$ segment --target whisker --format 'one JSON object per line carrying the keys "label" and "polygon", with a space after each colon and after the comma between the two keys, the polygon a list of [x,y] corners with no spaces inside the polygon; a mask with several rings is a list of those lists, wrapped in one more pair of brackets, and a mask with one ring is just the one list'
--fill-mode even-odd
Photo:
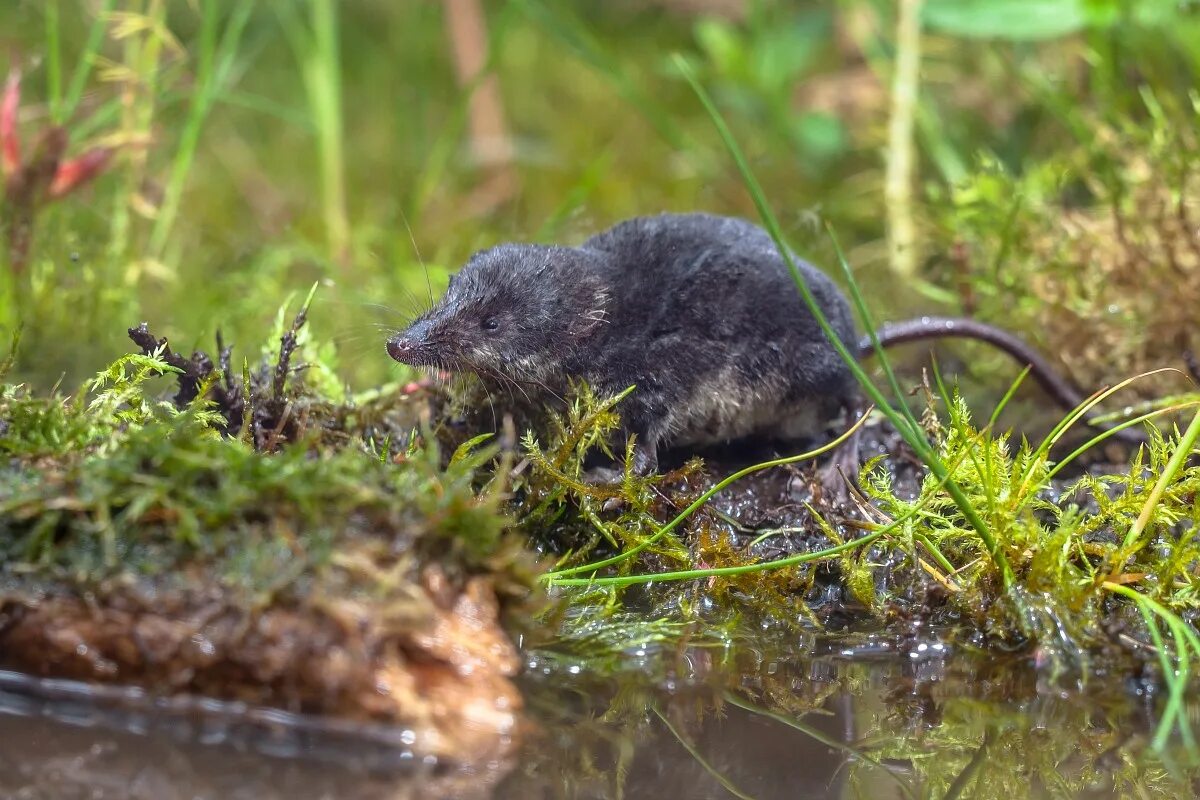
{"label": "whisker", "polygon": [[[536,378],[531,375],[528,375],[522,379],[522,381],[537,386],[560,402],[565,402],[564,398],[555,391],[543,381]],[[519,370],[520,368],[514,365],[514,369]]]}
{"label": "whisker", "polygon": [[336,299],[319,295],[313,300],[316,304],[343,309],[350,308],[361,310],[365,309],[395,324],[406,326],[416,318],[429,311],[433,306],[433,302],[421,296],[412,290],[401,286],[386,288],[392,303],[379,302],[377,298],[345,299]]}
{"label": "whisker", "polygon": [[423,270],[427,286],[429,297],[429,302],[432,307],[434,300],[428,268],[422,256],[414,234],[406,215],[401,208],[400,216],[407,232],[415,254]]}

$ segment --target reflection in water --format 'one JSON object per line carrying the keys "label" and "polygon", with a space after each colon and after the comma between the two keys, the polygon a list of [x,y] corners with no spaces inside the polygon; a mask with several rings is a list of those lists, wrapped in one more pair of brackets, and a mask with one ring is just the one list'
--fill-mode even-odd
{"label": "reflection in water", "polygon": [[355,729],[210,704],[171,707],[153,713],[133,694],[88,701],[65,684],[38,685],[0,675],[0,798],[115,798],[237,798],[546,798],[779,798],[1034,797],[1095,798],[1132,795],[1163,798],[1191,795],[1191,773],[1179,762],[1165,766],[1146,752],[1153,696],[1096,678],[1084,692],[1039,685],[1035,672],[1019,659],[952,657],[934,640],[899,651],[868,637],[823,644],[801,656],[697,647],[678,653],[632,651],[619,670],[598,674],[555,654],[529,654],[524,686],[533,722],[520,762],[472,774],[418,761],[404,746],[404,731]]}
{"label": "reflection in water", "polygon": [[542,733],[498,793],[500,797],[593,798],[628,797],[718,798],[749,797],[765,800],[788,798],[1071,798],[1192,796],[1191,775],[1180,755],[1172,772],[1148,752],[1149,733],[1154,729],[1153,697],[1119,679],[1093,675],[1085,690],[1046,685],[1025,658],[992,653],[984,657],[953,656],[938,639],[911,642],[899,651],[888,641],[867,636],[819,642],[803,654],[692,649],[679,656],[637,660],[624,674],[600,678],[558,663],[551,669],[533,659],[525,677],[530,710],[542,723]]}
{"label": "reflection in water", "polygon": [[210,746],[100,728],[85,728],[44,719],[2,717],[0,725],[0,797],[45,800],[189,800],[195,798],[231,800],[266,800],[334,798],[424,798],[415,781],[405,781],[406,790],[398,791],[396,777],[374,777],[360,770],[302,759],[267,757],[226,745]]}

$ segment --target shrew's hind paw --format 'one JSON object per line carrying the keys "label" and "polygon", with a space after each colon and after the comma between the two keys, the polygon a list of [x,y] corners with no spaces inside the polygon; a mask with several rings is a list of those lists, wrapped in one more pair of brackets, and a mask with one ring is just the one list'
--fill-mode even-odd
{"label": "shrew's hind paw", "polygon": [[855,491],[859,488],[858,477],[860,466],[860,452],[856,435],[836,451],[831,459],[806,477],[797,476],[789,483],[789,493],[796,495],[808,493],[812,498],[819,494],[833,506],[846,506],[851,504],[854,498]]}
{"label": "shrew's hind paw", "polygon": [[836,451],[832,459],[820,472],[819,476],[823,487],[833,502],[845,505],[850,502],[855,491],[859,489],[858,478],[861,465],[859,439],[857,431],[852,438]]}
{"label": "shrew's hind paw", "polygon": [[844,506],[851,502],[857,482],[857,466],[847,471],[846,466],[835,459],[834,461],[818,470],[817,479],[825,495],[832,504]]}

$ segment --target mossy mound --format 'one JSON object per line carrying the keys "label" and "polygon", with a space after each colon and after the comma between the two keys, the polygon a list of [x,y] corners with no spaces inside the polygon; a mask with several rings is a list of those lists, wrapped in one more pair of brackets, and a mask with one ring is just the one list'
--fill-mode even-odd
{"label": "mossy mound", "polygon": [[[73,398],[32,396],[20,385],[0,389],[0,449],[9,459],[0,476],[0,662],[35,675],[143,687],[158,695],[188,694],[292,711],[403,726],[415,731],[417,751],[455,764],[502,760],[512,753],[518,729],[521,698],[509,680],[517,668],[516,652],[500,624],[502,615],[522,604],[534,579],[534,561],[507,528],[502,485],[477,477],[477,467],[494,454],[465,447],[447,459],[433,438],[417,434],[430,412],[431,395],[418,388],[389,387],[366,398],[331,400],[288,366],[292,354],[306,355],[302,314],[286,334],[278,361],[240,379],[199,353],[189,361],[210,367],[193,373],[165,347],[121,360]],[[149,381],[174,372],[182,388],[174,403],[150,400]],[[231,419],[233,407],[247,410],[242,419]]]}

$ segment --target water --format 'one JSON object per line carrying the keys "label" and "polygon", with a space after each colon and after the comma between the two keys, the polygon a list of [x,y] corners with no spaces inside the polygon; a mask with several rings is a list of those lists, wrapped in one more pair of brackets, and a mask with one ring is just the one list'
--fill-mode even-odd
{"label": "water", "polygon": [[657,651],[634,648],[619,665],[598,671],[554,654],[528,654],[522,684],[530,718],[516,762],[478,765],[468,771],[422,760],[403,730],[346,725],[216,703],[160,703],[137,692],[98,691],[75,684],[31,681],[8,673],[0,676],[0,798],[166,799],[192,798],[504,798],[820,798],[990,797],[1075,798],[1192,796],[1191,772],[1180,754],[1164,763],[1148,747],[1157,719],[1152,684],[1095,674],[1084,687],[1065,679],[1053,684],[1022,655],[975,656],[949,646],[935,636],[914,636],[902,645],[867,634],[810,640],[791,654],[777,644],[768,649],[696,647]]}

